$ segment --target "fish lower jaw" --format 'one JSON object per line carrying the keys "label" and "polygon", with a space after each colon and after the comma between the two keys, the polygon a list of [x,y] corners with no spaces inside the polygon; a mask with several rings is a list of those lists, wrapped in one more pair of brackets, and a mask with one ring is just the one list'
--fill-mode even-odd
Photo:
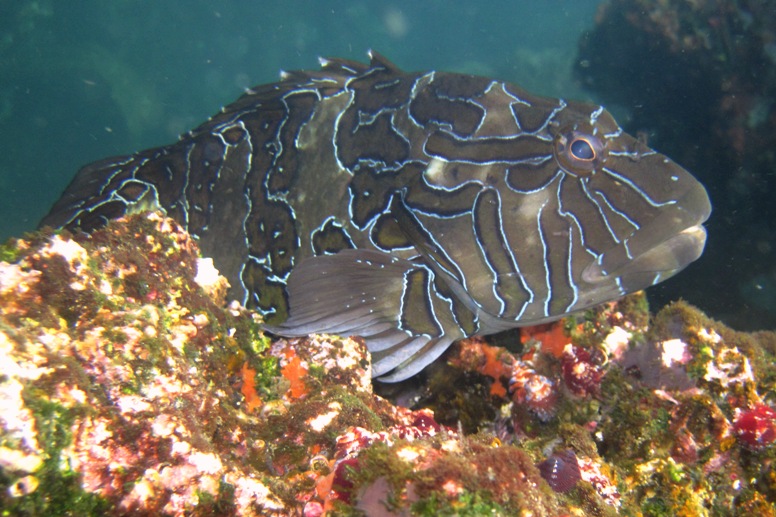
{"label": "fish lower jaw", "polygon": [[[586,282],[593,284],[609,281],[616,277],[622,281],[632,276],[650,274],[655,275],[655,280],[651,283],[656,283],[676,274],[701,256],[706,242],[706,230],[702,224],[696,224],[680,231],[669,238],[638,256],[621,260],[621,265],[607,270],[605,266],[608,257],[615,252],[622,252],[623,247],[618,247],[603,254],[599,260],[589,265],[582,273],[582,279]],[[642,286],[647,287],[652,284]]]}

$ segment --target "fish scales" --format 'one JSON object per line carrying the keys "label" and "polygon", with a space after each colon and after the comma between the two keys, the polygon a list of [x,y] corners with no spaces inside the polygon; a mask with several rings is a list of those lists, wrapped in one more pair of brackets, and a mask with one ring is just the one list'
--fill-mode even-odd
{"label": "fish scales", "polygon": [[321,70],[284,73],[278,83],[256,87],[172,145],[96,162],[82,168],[41,224],[90,231],[123,214],[149,208],[161,208],[197,238],[203,255],[210,256],[230,283],[229,296],[263,313],[269,331],[288,336],[319,332],[361,335],[373,356],[373,375],[387,381],[399,381],[420,371],[459,338],[549,321],[652,285],[675,274],[702,254],[706,233],[702,225],[712,210],[705,189],[688,171],[621,130],[608,112],[597,105],[534,96],[514,85],[487,78],[444,72],[406,73],[373,51],[368,64],[336,59],[321,60]]}

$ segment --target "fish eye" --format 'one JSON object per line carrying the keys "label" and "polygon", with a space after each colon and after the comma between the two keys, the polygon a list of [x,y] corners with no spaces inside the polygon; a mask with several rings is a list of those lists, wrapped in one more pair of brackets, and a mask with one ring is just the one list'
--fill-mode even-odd
{"label": "fish eye", "polygon": [[588,161],[593,160],[596,155],[595,151],[590,143],[585,138],[578,138],[573,141],[569,147],[570,153],[573,157],[579,160]]}
{"label": "fish eye", "polygon": [[603,162],[605,157],[604,143],[597,137],[589,132],[585,132],[575,128],[569,128],[559,132],[555,138],[555,156],[556,160],[563,170],[575,176],[591,176]]}

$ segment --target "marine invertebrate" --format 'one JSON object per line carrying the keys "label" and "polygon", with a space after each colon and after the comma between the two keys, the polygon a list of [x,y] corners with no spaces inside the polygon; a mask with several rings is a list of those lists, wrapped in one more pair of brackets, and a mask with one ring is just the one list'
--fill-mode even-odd
{"label": "marine invertebrate", "polygon": [[573,394],[584,396],[597,394],[600,389],[601,381],[605,373],[605,371],[599,363],[594,361],[593,357],[589,351],[583,348],[570,344],[564,348],[561,360],[561,366],[563,379],[565,384]]}
{"label": "marine invertebrate", "polygon": [[556,383],[544,376],[539,374],[532,374],[522,386],[524,394],[523,401],[528,409],[538,417],[542,421],[549,421],[556,413],[558,397],[558,393]]}
{"label": "marine invertebrate", "polygon": [[570,491],[581,479],[581,474],[578,461],[576,455],[572,449],[566,449],[554,453],[538,465],[539,470],[542,476],[554,491],[564,493]]}
{"label": "marine invertebrate", "polygon": [[436,422],[432,414],[428,411],[419,411],[417,415],[408,428],[413,432],[401,431],[398,433],[403,439],[407,436],[433,436],[442,430],[442,426]]}
{"label": "marine invertebrate", "polygon": [[513,370],[510,379],[510,389],[513,394],[513,399],[516,404],[523,406],[543,422],[549,421],[555,414],[559,396],[557,383],[545,376],[536,372],[526,361],[518,360],[513,365]]}

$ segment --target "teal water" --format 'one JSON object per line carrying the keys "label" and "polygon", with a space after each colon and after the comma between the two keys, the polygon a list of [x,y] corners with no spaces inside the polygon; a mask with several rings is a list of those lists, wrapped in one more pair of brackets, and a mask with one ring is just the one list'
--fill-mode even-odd
{"label": "teal water", "polygon": [[581,96],[569,77],[580,31],[592,26],[597,0],[498,1],[485,3],[439,0],[418,2],[262,1],[217,1],[83,0],[68,2],[19,0],[0,2],[0,240],[33,229],[81,165],[98,159],[169,143],[239,96],[246,87],[276,80],[281,69],[318,68],[318,55],[365,60],[367,49],[374,48],[405,69],[439,69],[480,73],[511,80],[535,91],[552,95]]}
{"label": "teal water", "polygon": [[[474,3],[457,0],[426,0],[419,2],[293,0],[281,2],[207,0],[80,0],[74,3],[49,0],[0,0],[0,241],[33,229],[81,166],[99,159],[170,143],[238,97],[246,87],[276,81],[280,69],[318,68],[318,56],[334,56],[366,61],[366,50],[375,49],[406,70],[438,69],[487,75],[512,82],[538,94],[587,100],[595,94],[582,88],[572,75],[581,34],[593,28],[599,0],[500,0]],[[705,266],[693,267],[649,293],[660,303],[681,297],[723,319],[735,312],[737,327],[776,328],[776,276],[746,275],[748,264],[723,264],[724,257],[707,249]],[[756,322],[741,303],[710,303],[710,297],[728,295],[708,285],[709,271],[741,276],[730,280],[728,291],[759,308],[761,316]],[[711,246],[725,238],[714,234],[714,217],[736,218],[736,214],[714,213],[709,228]],[[621,124],[628,125],[629,106],[609,106]],[[703,182],[709,179],[708,171],[694,171]],[[710,188],[712,199],[725,194]]]}

